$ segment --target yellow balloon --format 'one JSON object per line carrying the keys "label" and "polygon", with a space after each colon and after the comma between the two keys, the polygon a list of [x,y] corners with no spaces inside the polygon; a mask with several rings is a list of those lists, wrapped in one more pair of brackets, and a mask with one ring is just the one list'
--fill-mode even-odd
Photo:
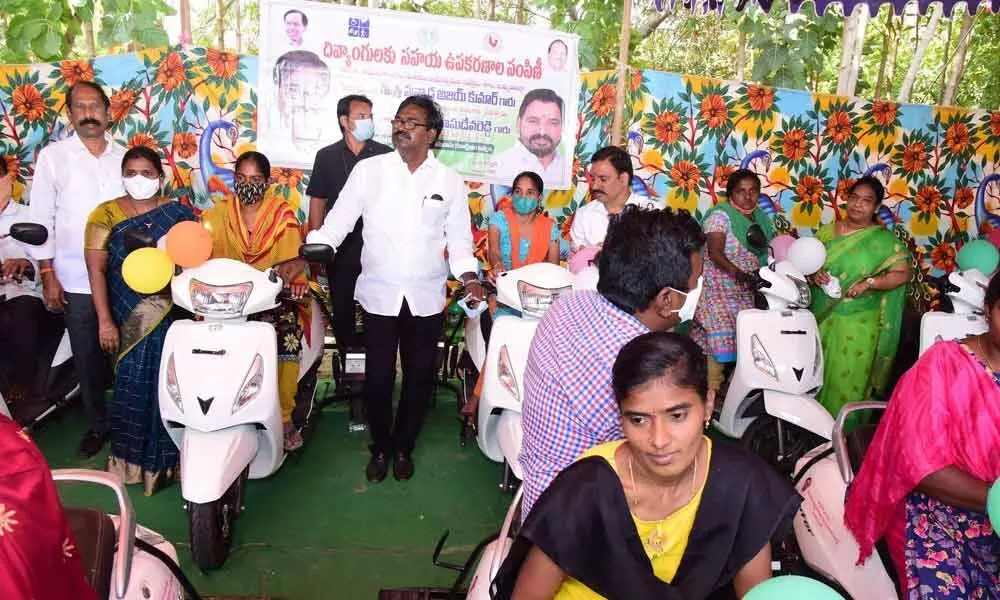
{"label": "yellow balloon", "polygon": [[122,276],[128,286],[139,294],[152,294],[160,291],[168,285],[174,273],[174,264],[166,253],[160,249],[146,247],[135,250],[127,256],[122,265]]}

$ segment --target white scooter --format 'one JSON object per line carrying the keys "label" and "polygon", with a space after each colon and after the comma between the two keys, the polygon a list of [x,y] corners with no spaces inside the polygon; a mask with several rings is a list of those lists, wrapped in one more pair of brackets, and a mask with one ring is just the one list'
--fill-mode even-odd
{"label": "white scooter", "polygon": [[[562,295],[571,292],[574,278],[568,270],[550,263],[535,263],[502,273],[496,278],[497,301],[520,312],[522,317],[502,316],[494,321],[485,361],[483,391],[478,410],[478,443],[481,450],[491,460],[504,463],[518,480],[523,478],[518,460],[522,438],[521,418],[524,393],[524,374],[531,342],[538,324],[546,311]],[[509,491],[510,485],[505,468],[503,488]]]}
{"label": "white scooter", "polygon": [[799,460],[793,480],[803,500],[802,504],[793,521],[796,542],[803,560],[810,569],[845,592],[844,596],[858,600],[896,600],[898,596],[896,586],[883,561],[888,559],[875,552],[861,565],[856,564],[860,553],[858,544],[844,524],[846,490],[860,466],[874,430],[874,425],[861,426],[845,437],[843,428],[848,416],[861,410],[884,410],[888,403],[868,401],[847,404],[842,408],[834,425],[831,444],[825,444],[814,449]]}
{"label": "white scooter", "polygon": [[944,277],[930,279],[931,283],[937,287],[942,299],[950,301],[951,311],[944,310],[927,312],[921,317],[919,354],[921,355],[935,342],[961,339],[986,332],[988,328],[984,315],[984,306],[985,292],[990,280],[976,269],[961,271],[955,271]]}
{"label": "white scooter", "polygon": [[825,260],[825,250],[820,242],[812,238],[803,238],[796,241],[789,250],[789,259],[775,262],[759,270],[759,291],[766,300],[767,310],[753,309],[741,311],[737,317],[737,361],[724,401],[713,422],[716,428],[729,437],[741,439],[744,445],[784,472],[790,472],[800,456],[829,437],[835,420],[815,397],[823,382],[823,354],[816,320],[810,311],[811,293],[806,277],[819,270]]}
{"label": "white scooter", "polygon": [[[174,276],[171,287],[174,302],[203,319],[199,321],[179,320],[172,324],[165,339],[159,375],[159,402],[161,417],[181,456],[181,489],[189,518],[192,553],[195,563],[204,570],[220,567],[228,555],[233,535],[234,520],[243,510],[242,500],[246,478],[264,478],[276,472],[285,458],[277,379],[277,349],[275,328],[269,323],[248,321],[247,316],[274,308],[285,284],[273,269],[262,272],[242,262],[226,259],[212,259],[198,267],[187,269]],[[322,358],[325,328],[319,303],[314,301],[309,335],[305,336],[299,376],[314,368]],[[326,263],[333,257],[330,248],[305,245],[300,255],[311,262]],[[315,399],[307,398],[306,419]],[[297,409],[306,394],[300,388]]]}
{"label": "white scooter", "polygon": [[[73,363],[68,331],[64,327],[52,340],[44,340],[38,356],[39,363],[36,368],[37,377],[34,388],[38,391],[37,397],[26,406],[5,407],[15,420],[30,432],[56,411],[68,405],[79,393],[79,384]],[[0,235],[0,239],[9,237],[27,246],[37,246],[46,242],[48,233],[44,226],[31,223],[18,223],[12,225],[9,232]],[[36,271],[32,266],[24,275],[21,282],[0,282],[0,301],[21,292],[16,288],[25,285],[36,288],[40,285]],[[0,264],[10,258],[0,248]],[[4,402],[0,391],[0,405]]]}
{"label": "white scooter", "polygon": [[178,566],[177,554],[172,544],[161,535],[136,523],[133,505],[122,481],[115,475],[99,471],[80,469],[62,469],[51,471],[54,481],[94,483],[109,488],[114,492],[118,506],[118,515],[107,515],[94,509],[73,507],[65,509],[66,517],[80,556],[88,582],[100,598],[112,600],[175,600],[183,598],[195,599],[199,596]]}

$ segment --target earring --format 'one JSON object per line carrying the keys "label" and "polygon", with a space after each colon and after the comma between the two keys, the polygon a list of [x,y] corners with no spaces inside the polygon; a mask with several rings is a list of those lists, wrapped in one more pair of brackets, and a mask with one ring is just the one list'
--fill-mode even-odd
{"label": "earring", "polygon": [[706,419],[705,424],[705,430],[708,430],[710,427],[710,419]]}

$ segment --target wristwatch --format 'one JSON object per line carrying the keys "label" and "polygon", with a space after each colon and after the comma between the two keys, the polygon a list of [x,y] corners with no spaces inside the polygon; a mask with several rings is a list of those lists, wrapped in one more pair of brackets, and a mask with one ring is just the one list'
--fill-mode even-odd
{"label": "wristwatch", "polygon": [[874,277],[870,277],[865,280],[868,285],[870,289],[875,289],[876,281]]}

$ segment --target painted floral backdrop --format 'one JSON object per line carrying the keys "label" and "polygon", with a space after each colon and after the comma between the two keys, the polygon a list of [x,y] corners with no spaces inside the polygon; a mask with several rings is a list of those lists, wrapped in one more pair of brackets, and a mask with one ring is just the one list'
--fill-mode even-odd
{"label": "painted floral backdrop", "polygon": [[[841,213],[845,187],[860,175],[873,174],[885,182],[888,195],[879,219],[909,243],[923,272],[953,269],[957,249],[966,241],[1000,225],[1000,113],[813,95],[805,92],[647,71],[630,73],[625,121],[629,125],[628,146],[636,168],[635,193],[666,198],[668,204],[701,215],[719,199],[729,173],[744,164],[759,173],[764,184],[759,204],[775,216],[780,228],[807,234]],[[38,149],[47,142],[70,134],[63,110],[65,91],[76,80],[94,80],[110,91],[113,136],[125,145],[149,145],[162,151],[170,173],[168,194],[200,210],[209,206],[233,181],[232,165],[238,153],[255,147],[257,59],[204,48],[174,48],[55,64],[0,66],[0,154],[18,174],[14,197],[24,197]],[[573,190],[548,193],[545,204],[567,235],[575,208],[585,201],[588,157],[610,140],[615,80],[613,72],[594,72],[581,77],[575,170],[579,185]],[[468,182],[477,243],[483,248],[488,217],[509,192],[507,187]],[[276,186],[304,215],[302,198],[309,172],[275,167],[273,175]]]}

